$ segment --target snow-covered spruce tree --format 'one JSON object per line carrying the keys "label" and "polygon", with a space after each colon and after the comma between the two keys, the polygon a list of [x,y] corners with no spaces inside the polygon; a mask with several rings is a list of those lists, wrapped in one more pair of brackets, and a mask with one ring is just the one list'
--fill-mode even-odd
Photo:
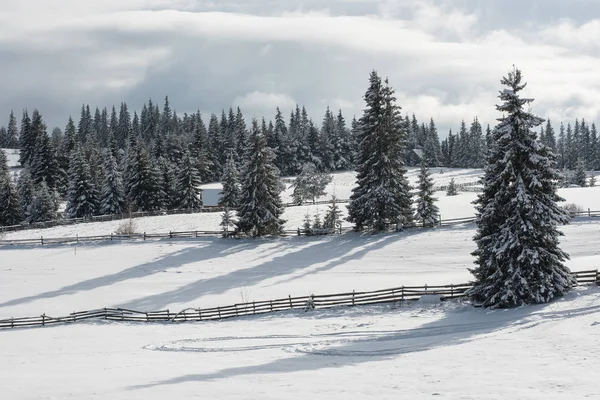
{"label": "snow-covered spruce tree", "polygon": [[458,192],[456,184],[454,178],[452,178],[449,183],[447,190],[447,196],[454,196],[458,195]]}
{"label": "snow-covered spruce tree", "polygon": [[160,184],[158,170],[152,166],[149,155],[145,148],[138,141],[130,150],[126,173],[126,197],[133,210],[140,211],[152,211],[161,209],[164,196]]}
{"label": "snow-covered spruce tree", "polygon": [[237,224],[239,231],[253,236],[276,235],[281,233],[284,222],[280,217],[283,211],[280,196],[279,173],[274,164],[274,153],[267,145],[266,139],[259,129],[257,120],[253,119],[252,124],[252,129],[247,141],[245,172],[243,178],[238,215],[239,220]]}
{"label": "snow-covered spruce tree", "polygon": [[57,209],[55,199],[48,186],[43,180],[34,190],[29,209],[28,222],[32,223],[49,221],[57,219]]}
{"label": "snow-covered spruce tree", "polygon": [[180,170],[178,175],[177,186],[179,194],[179,203],[178,207],[182,209],[197,210],[201,208],[203,204],[202,199],[202,190],[200,187],[201,182],[199,174],[195,166],[195,162],[187,150],[184,154]]}
{"label": "snow-covered spruce tree", "polygon": [[341,211],[337,203],[337,199],[335,195],[332,195],[331,200],[323,221],[323,228],[331,229],[335,229],[341,227]]}
{"label": "snow-covered spruce tree", "polygon": [[400,112],[400,107],[395,104],[394,90],[389,86],[387,80],[384,86],[380,78],[374,70],[370,76],[370,85],[364,97],[367,106],[359,123],[359,135],[360,145],[357,169],[357,185],[353,190],[350,200],[348,221],[353,222],[357,231],[369,226],[377,230],[383,230],[390,224],[404,225],[412,221],[412,216],[410,187],[406,178],[406,170],[403,163],[403,156],[406,143],[406,132]]}
{"label": "snow-covered spruce tree", "polygon": [[310,200],[314,202],[317,198],[324,195],[326,186],[332,181],[332,176],[318,171],[315,165],[311,163],[307,163],[303,165],[302,171],[298,177],[297,177],[292,185],[294,188],[293,194],[294,204],[301,204],[306,200]]}
{"label": "snow-covered spruce tree", "polygon": [[576,282],[572,274],[563,262],[569,256],[559,248],[559,236],[563,234],[557,229],[557,225],[568,223],[569,215],[557,206],[557,202],[562,200],[556,193],[556,182],[560,176],[555,167],[555,157],[550,149],[536,140],[536,134],[532,129],[544,121],[526,111],[524,107],[534,100],[520,97],[519,92],[525,88],[520,70],[515,68],[500,82],[507,87],[498,95],[502,102],[496,109],[504,114],[494,131],[494,144],[490,150],[483,180],[483,191],[475,202],[477,211],[476,223],[478,228],[475,238],[477,248],[473,253],[477,267],[471,270],[476,280],[474,287],[467,292],[473,301],[486,307],[504,308],[550,301],[567,293]]}
{"label": "snow-covered spruce tree", "polygon": [[312,225],[312,229],[317,230],[317,229],[321,229],[323,228],[320,217],[319,213],[317,211],[314,216]]}
{"label": "snow-covered spruce tree", "polygon": [[589,180],[589,187],[595,187],[596,185],[596,178],[594,174],[592,173]]}
{"label": "snow-covered spruce tree", "polygon": [[303,221],[303,226],[304,232],[305,234],[309,234],[311,232],[312,226],[312,221],[310,216],[307,212]]}
{"label": "snow-covered spruce tree", "polygon": [[579,158],[576,165],[576,169],[574,175],[573,173],[573,178],[572,183],[582,187],[585,187],[587,182],[586,183],[587,177],[585,169],[585,163],[583,159]]}
{"label": "snow-covered spruce tree", "polygon": [[226,208],[223,213],[222,218],[220,225],[222,227],[222,231],[223,237],[228,238],[233,230],[234,231],[235,231],[236,223],[235,219],[234,219],[232,210],[230,208]]}
{"label": "snow-covered spruce tree", "polygon": [[73,151],[69,169],[69,184],[68,188],[66,212],[70,218],[89,218],[97,214],[98,210],[99,202],[98,190],[93,182],[89,166],[84,157],[82,150],[78,148]]}
{"label": "snow-covered spruce tree", "polygon": [[110,150],[105,150],[104,175],[103,173],[104,179],[101,191],[100,200],[100,206],[99,213],[102,215],[110,215],[123,213],[125,209],[125,198],[123,185],[120,171],[119,170],[115,158]]}
{"label": "snow-covered spruce tree", "polygon": [[227,209],[237,209],[239,205],[240,193],[240,189],[238,181],[238,174],[233,151],[231,151],[228,159],[225,165],[222,181],[223,188],[220,194],[220,198],[219,205]]}
{"label": "snow-covered spruce tree", "polygon": [[435,204],[437,199],[433,197],[433,189],[434,183],[424,161],[422,161],[418,180],[418,189],[415,218],[416,219],[422,222],[423,227],[433,227],[437,222],[439,218],[439,209]]}
{"label": "snow-covered spruce tree", "polygon": [[14,185],[11,181],[9,173],[0,174],[0,226],[7,226],[19,224],[23,219],[18,193]]}

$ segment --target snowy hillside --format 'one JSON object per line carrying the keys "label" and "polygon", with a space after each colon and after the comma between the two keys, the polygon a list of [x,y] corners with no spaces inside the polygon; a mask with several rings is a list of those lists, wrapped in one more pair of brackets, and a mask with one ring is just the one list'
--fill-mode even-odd
{"label": "snowy hillside", "polygon": [[[598,390],[592,375],[600,347],[600,291],[596,288],[581,288],[566,298],[550,305],[495,312],[452,303],[439,307],[430,306],[342,308],[304,313],[300,311],[211,323],[145,325],[95,322],[38,329],[0,331],[0,384],[7,399],[18,400],[51,396],[82,399],[107,398],[156,400],[168,398],[346,399],[348,395],[375,398],[439,398],[492,399],[502,398],[561,399],[593,397]],[[118,306],[136,309],[181,309],[187,307],[204,307],[293,295],[376,289],[399,285],[448,283],[470,281],[473,226],[466,226],[380,235],[348,234],[336,237],[241,240],[207,239],[70,246],[0,248],[0,318],[25,315],[54,315],[105,306]],[[575,270],[597,268],[600,263],[600,221],[580,220],[564,228],[563,248],[572,255],[568,265]],[[480,360],[494,360],[481,366]]]}

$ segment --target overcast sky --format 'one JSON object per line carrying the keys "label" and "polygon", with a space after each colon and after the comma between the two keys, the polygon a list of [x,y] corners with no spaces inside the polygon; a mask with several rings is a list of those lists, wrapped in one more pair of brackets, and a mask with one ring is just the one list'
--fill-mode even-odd
{"label": "overcast sky", "polygon": [[342,109],[348,119],[361,113],[369,73],[372,69],[389,78],[404,111],[422,118],[434,117],[443,137],[451,126],[454,130],[463,118],[469,121],[476,115],[485,123],[494,123],[499,80],[514,64],[521,68],[528,83],[527,96],[534,97],[533,112],[556,121],[579,117],[591,121],[600,121],[600,1],[596,0],[304,0],[237,0],[233,1],[171,0],[20,0],[3,3],[0,15],[0,107],[1,123],[5,125],[9,111],[39,108],[50,127],[64,127],[69,113],[77,118],[82,103],[103,107],[125,101],[137,111],[149,97],[162,103],[167,94],[178,113],[201,110],[205,116],[232,105],[241,107],[246,116],[272,116],[278,104],[287,115],[295,103],[305,104],[310,115],[320,122],[326,106]]}

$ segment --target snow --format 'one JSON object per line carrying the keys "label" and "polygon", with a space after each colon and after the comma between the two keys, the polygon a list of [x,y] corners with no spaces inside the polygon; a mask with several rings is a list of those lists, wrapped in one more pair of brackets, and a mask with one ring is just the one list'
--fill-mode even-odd
{"label": "snow", "polygon": [[[5,399],[17,400],[34,398],[121,399],[205,398],[246,399],[345,399],[350,395],[365,398],[432,398],[498,399],[507,398],[550,399],[592,398],[597,394],[596,356],[600,350],[600,289],[581,288],[564,299],[549,305],[502,311],[479,310],[459,303],[396,305],[304,311],[298,310],[259,317],[204,323],[146,325],[97,322],[24,330],[0,331],[0,384]],[[109,306],[182,309],[291,295],[383,288],[396,285],[456,283],[471,279],[466,269],[471,263],[473,226],[467,226],[382,235],[349,234],[335,237],[264,240],[204,239],[78,246],[76,254],[72,246],[0,249],[0,318],[15,315],[64,314],[75,310]],[[573,257],[567,264],[574,269],[591,269],[600,264],[600,224],[589,219],[565,227],[564,247]]]}
{"label": "snow", "polygon": [[[597,356],[600,352],[600,289],[582,286],[565,298],[548,305],[506,310],[477,309],[458,302],[394,305],[289,312],[215,322],[152,325],[98,321],[42,328],[0,331],[0,384],[3,398],[14,400],[49,398],[158,400],[163,398],[286,399],[408,398],[413,399],[576,399],[597,397]],[[324,237],[290,237],[274,239],[233,239],[207,238],[47,246],[0,246],[0,318],[46,314],[53,316],[105,306],[178,311],[188,307],[206,307],[282,297],[380,289],[404,285],[464,283],[471,279],[474,225],[467,225],[375,235],[353,233]],[[563,228],[562,248],[572,256],[566,265],[575,270],[597,269],[600,265],[600,220],[581,217]],[[136,218],[139,228],[158,231],[199,229],[219,224],[221,213]],[[473,192],[451,197],[436,192],[443,215],[472,216]],[[111,232],[121,221],[46,229],[43,235],[77,233],[84,235]],[[584,207],[600,209],[598,188],[562,189],[560,195]],[[324,213],[327,205],[288,208],[284,217],[301,221],[308,208],[312,216],[317,207]],[[338,174],[336,189],[350,186],[350,174]],[[6,233],[7,238],[36,236],[40,231]],[[435,175],[440,181],[453,172]],[[463,182],[477,175],[464,173]]]}

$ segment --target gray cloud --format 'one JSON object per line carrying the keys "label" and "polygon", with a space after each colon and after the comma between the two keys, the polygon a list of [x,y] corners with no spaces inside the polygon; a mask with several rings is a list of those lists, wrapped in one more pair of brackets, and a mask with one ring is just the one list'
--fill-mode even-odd
{"label": "gray cloud", "polygon": [[342,108],[348,118],[361,112],[369,70],[376,69],[391,80],[403,109],[422,118],[434,117],[443,135],[449,127],[457,127],[462,118],[469,120],[477,115],[485,122],[494,123],[494,106],[500,78],[513,63],[521,67],[530,83],[529,91],[537,100],[533,110],[556,121],[582,117],[596,121],[600,115],[600,55],[596,39],[600,33],[600,21],[590,17],[600,14],[600,4],[590,0],[563,2],[558,0],[508,1],[493,0],[427,1],[408,0],[302,1],[276,0],[225,2],[174,0],[108,0],[94,4],[73,0],[24,0],[8,5],[0,18],[3,29],[0,33],[0,115],[8,115],[11,109],[39,108],[50,126],[64,127],[68,114],[77,115],[82,103],[103,107],[125,101],[136,110],[150,97],[159,102],[167,95],[179,113],[201,110],[204,115],[240,104],[247,116],[273,116],[276,103],[286,114],[295,102],[306,105],[312,117],[319,121],[326,106]]}

